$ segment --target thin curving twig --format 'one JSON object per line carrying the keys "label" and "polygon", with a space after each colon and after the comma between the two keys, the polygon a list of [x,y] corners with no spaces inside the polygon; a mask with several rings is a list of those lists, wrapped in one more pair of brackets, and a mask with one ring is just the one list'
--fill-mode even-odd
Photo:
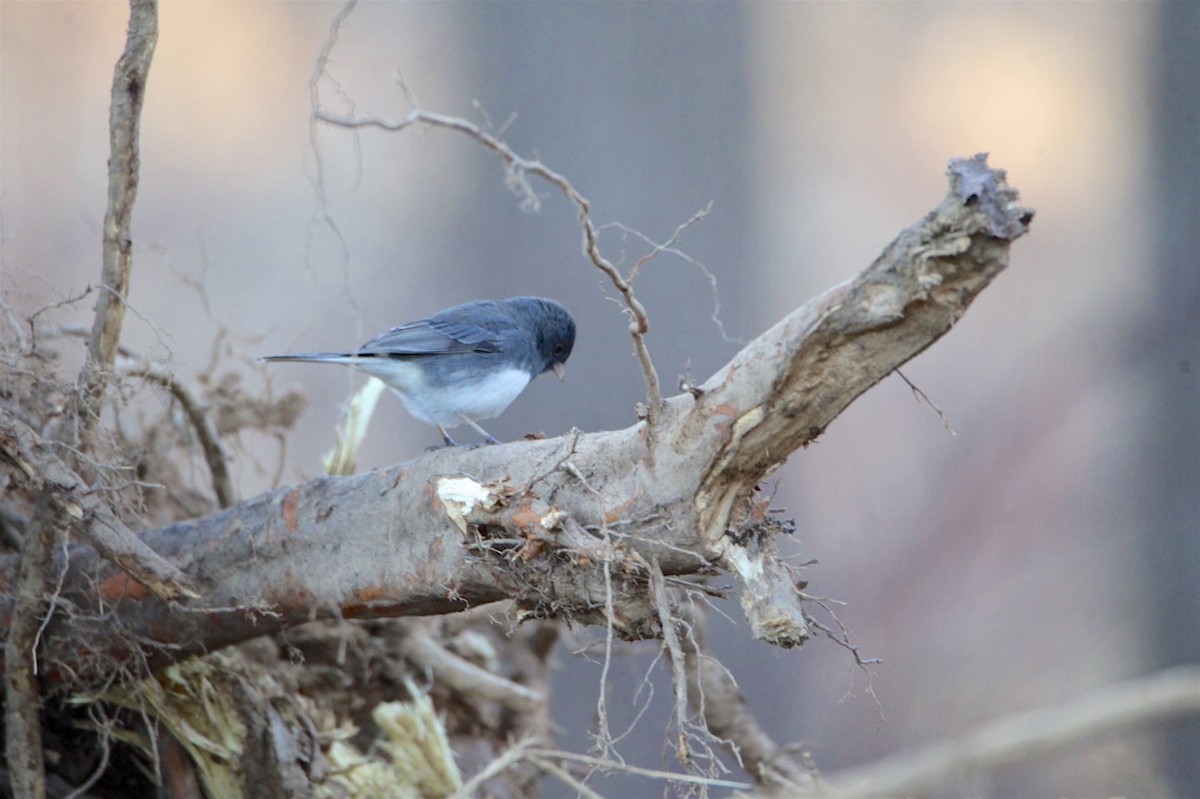
{"label": "thin curving twig", "polygon": [[376,127],[386,131],[397,132],[419,124],[456,131],[468,136],[500,157],[509,170],[509,182],[521,188],[526,204],[536,207],[537,200],[525,182],[526,175],[535,175],[558,189],[578,210],[583,236],[583,249],[593,264],[604,273],[621,296],[631,318],[630,333],[647,388],[647,423],[649,436],[654,437],[660,419],[662,400],[660,380],[651,359],[645,339],[649,326],[648,317],[644,307],[634,294],[631,282],[624,277],[616,266],[601,254],[598,241],[598,230],[591,218],[589,201],[579,193],[568,179],[536,159],[527,159],[519,155],[503,141],[477,125],[465,119],[426,111],[417,106],[412,95],[405,86],[405,92],[414,108],[397,123],[373,116],[345,117],[319,108],[315,113],[316,119],[329,124],[349,129]]}

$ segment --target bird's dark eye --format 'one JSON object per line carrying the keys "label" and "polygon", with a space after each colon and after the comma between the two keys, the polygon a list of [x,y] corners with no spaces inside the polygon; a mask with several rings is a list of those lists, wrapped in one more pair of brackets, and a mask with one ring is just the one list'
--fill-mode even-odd
{"label": "bird's dark eye", "polygon": [[554,353],[557,355],[561,355],[564,351],[564,347],[561,345],[556,345],[554,348]]}

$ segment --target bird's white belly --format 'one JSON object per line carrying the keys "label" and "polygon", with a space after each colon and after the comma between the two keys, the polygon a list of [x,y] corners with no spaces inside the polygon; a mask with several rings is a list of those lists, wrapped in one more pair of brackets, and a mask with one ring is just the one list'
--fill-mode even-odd
{"label": "bird's white belly", "polygon": [[475,380],[468,386],[452,384],[441,388],[425,385],[418,391],[409,392],[399,389],[395,389],[410,414],[421,421],[446,427],[454,427],[463,423],[462,415],[477,420],[494,418],[504,411],[529,383],[531,379],[527,371],[517,368],[501,370],[481,380]]}

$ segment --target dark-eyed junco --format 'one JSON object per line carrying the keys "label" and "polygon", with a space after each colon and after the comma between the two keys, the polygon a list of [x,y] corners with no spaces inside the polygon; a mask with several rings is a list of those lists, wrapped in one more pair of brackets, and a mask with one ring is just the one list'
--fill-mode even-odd
{"label": "dark-eyed junco", "polygon": [[533,378],[548,370],[563,380],[565,362],[571,354],[575,337],[575,322],[566,309],[553,300],[526,296],[500,300],[473,301],[445,309],[425,319],[400,325],[369,341],[354,353],[312,353],[269,356],[259,360],[344,363],[380,380],[397,393],[410,414],[417,419],[436,426],[447,444],[456,445],[445,429],[467,423],[491,443],[499,443],[475,422],[497,416],[519,395]]}

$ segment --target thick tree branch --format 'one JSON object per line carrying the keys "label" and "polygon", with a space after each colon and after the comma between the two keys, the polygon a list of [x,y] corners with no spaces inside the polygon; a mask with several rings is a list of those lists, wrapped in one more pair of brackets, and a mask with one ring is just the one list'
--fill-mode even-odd
{"label": "thick tree branch", "polygon": [[[664,403],[658,438],[650,440],[644,422],[624,430],[478,448],[441,450],[384,470],[352,477],[321,478],[251,499],[218,514],[149,532],[142,539],[185,571],[203,596],[177,607],[153,597],[86,547],[72,548],[64,595],[74,607],[74,617],[56,616],[46,631],[45,659],[52,674],[98,680],[130,660],[158,665],[323,615],[355,618],[440,613],[511,597],[523,616],[567,616],[580,623],[611,623],[618,635],[635,638],[661,634],[649,587],[648,564],[657,559],[665,575],[709,571],[718,564],[736,572],[742,584],[743,602],[757,637],[790,646],[807,636],[799,591],[772,551],[774,527],[754,489],[765,474],[821,432],[852,400],[946,332],[1007,262],[1009,242],[1023,233],[1032,213],[1019,207],[1003,176],[980,157],[951,163],[951,193],[935,211],[906,231],[860,276],[809,303],[760,336],[700,388]],[[0,585],[9,586],[14,563],[0,563]],[[614,589],[607,603],[606,571]]]}
{"label": "thick tree branch", "polygon": [[101,494],[93,493],[80,477],[66,465],[34,431],[6,410],[0,407],[0,457],[14,466],[24,482],[45,501],[44,508],[53,515],[58,525],[72,524],[106,558],[114,562],[159,598],[165,600],[198,596],[187,588],[188,579],[179,568],[159,555],[117,518]]}

